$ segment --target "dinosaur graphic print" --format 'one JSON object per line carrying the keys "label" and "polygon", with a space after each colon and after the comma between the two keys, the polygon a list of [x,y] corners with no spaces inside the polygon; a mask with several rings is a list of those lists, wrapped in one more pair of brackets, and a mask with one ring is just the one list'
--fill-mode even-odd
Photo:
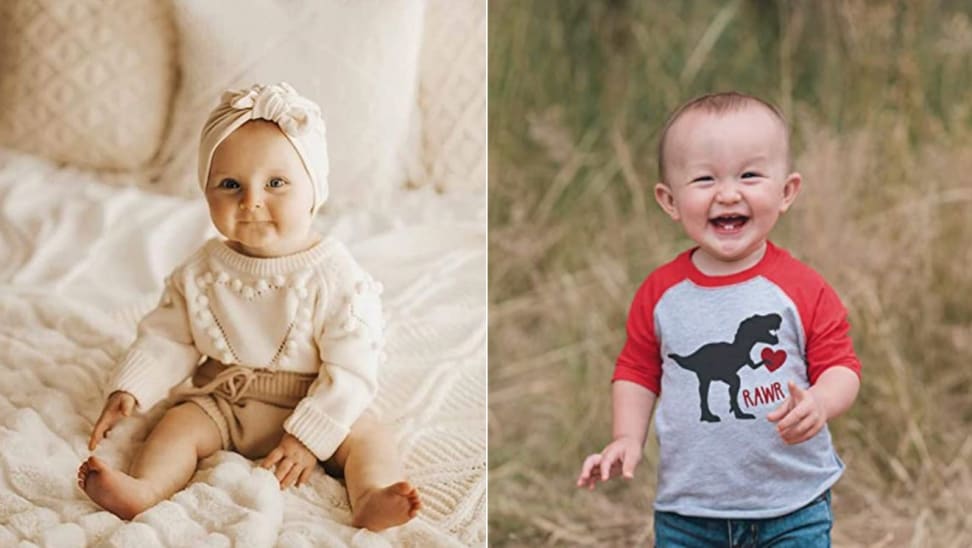
{"label": "dinosaur graphic print", "polygon": [[696,374],[698,378],[701,415],[701,422],[719,422],[720,418],[709,410],[708,397],[710,384],[714,381],[721,381],[729,385],[730,407],[735,419],[755,419],[754,415],[741,411],[738,400],[741,381],[737,371],[747,365],[753,369],[766,365],[770,371],[774,371],[783,364],[787,354],[782,350],[773,351],[766,347],[761,354],[762,361],[754,362],[750,354],[756,344],[763,343],[772,345],[779,342],[777,334],[782,322],[781,314],[772,313],[765,315],[754,315],[742,321],[732,342],[715,342],[705,344],[685,357],[671,352],[668,356],[683,368]]}

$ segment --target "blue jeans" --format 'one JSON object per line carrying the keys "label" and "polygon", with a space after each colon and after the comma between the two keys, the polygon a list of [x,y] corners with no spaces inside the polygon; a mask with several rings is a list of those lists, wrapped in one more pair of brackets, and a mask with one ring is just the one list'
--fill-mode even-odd
{"label": "blue jeans", "polygon": [[830,491],[828,490],[806,506],[782,516],[764,519],[727,519],[688,517],[673,513],[656,511],[654,525],[656,546],[660,548],[714,548],[719,547],[742,548],[784,547],[803,548],[831,547],[830,534],[833,521],[830,504]]}

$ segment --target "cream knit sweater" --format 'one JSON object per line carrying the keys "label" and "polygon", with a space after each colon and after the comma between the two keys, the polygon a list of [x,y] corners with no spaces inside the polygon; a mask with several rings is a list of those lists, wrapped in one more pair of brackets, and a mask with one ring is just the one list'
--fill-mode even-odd
{"label": "cream knit sweater", "polygon": [[192,375],[204,357],[209,356],[226,364],[276,371],[318,373],[318,378],[284,424],[284,429],[299,439],[322,461],[330,457],[349,432],[349,427],[371,403],[377,388],[377,367],[383,360],[383,322],[379,295],[383,289],[354,260],[343,244],[328,237],[306,251],[280,258],[253,258],[234,251],[219,239],[212,239],[169,276],[159,305],[139,323],[137,338],[114,372],[108,391],[123,390],[134,395],[141,410],[147,410],[167,396],[170,390]]}

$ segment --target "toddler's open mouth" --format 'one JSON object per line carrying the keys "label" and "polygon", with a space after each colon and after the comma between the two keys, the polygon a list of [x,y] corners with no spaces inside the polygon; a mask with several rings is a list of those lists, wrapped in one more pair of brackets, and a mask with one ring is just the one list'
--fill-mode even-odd
{"label": "toddler's open mouth", "polygon": [[713,226],[717,233],[724,234],[733,234],[739,232],[748,221],[750,217],[736,214],[730,214],[728,215],[720,215],[709,219],[709,223]]}

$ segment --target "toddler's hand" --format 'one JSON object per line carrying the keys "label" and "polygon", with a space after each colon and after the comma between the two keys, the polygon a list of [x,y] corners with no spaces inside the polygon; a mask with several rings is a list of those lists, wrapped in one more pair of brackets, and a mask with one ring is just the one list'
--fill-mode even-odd
{"label": "toddler's hand", "polygon": [[632,478],[635,468],[642,458],[643,450],[636,440],[627,436],[623,436],[610,443],[601,453],[589,455],[583,463],[581,472],[576,484],[579,487],[586,487],[591,491],[599,480],[603,482],[620,475],[628,479]]}
{"label": "toddler's hand", "polygon": [[295,484],[299,486],[306,483],[317,462],[315,455],[301,442],[289,433],[285,433],[278,446],[269,453],[259,465],[264,468],[269,469],[276,467],[275,474],[282,490]]}
{"label": "toddler's hand", "polygon": [[108,398],[104,406],[100,416],[96,422],[89,440],[89,450],[94,450],[98,444],[107,434],[119,420],[130,415],[133,410],[136,403],[136,399],[132,394],[122,391],[114,391]]}
{"label": "toddler's hand", "polygon": [[792,445],[804,442],[818,433],[827,422],[826,412],[811,391],[799,388],[791,380],[788,385],[790,395],[784,403],[767,415],[767,419],[777,423],[777,431],[786,443]]}

